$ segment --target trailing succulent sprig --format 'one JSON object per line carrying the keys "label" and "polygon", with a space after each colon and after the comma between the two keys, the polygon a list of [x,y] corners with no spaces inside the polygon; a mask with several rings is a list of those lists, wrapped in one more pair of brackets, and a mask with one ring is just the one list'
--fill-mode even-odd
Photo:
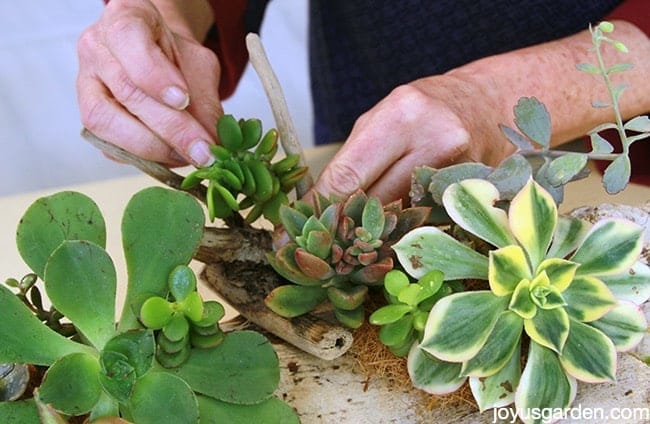
{"label": "trailing succulent sprig", "polygon": [[[414,344],[409,356],[409,373],[415,385],[433,393],[452,392],[469,377],[470,386],[481,410],[515,403],[518,411],[528,411],[532,408],[566,408],[573,402],[577,380],[593,383],[611,381],[615,378],[616,352],[629,350],[639,343],[647,329],[647,323],[640,307],[650,296],[650,268],[639,260],[643,242],[643,230],[635,224],[620,220],[601,221],[593,226],[578,219],[558,217],[557,208],[550,194],[531,179],[511,201],[507,212],[495,206],[499,198],[498,190],[487,180],[470,179],[450,185],[443,193],[442,200],[446,211],[456,224],[495,247],[487,257],[469,248],[436,227],[421,227],[410,232],[394,245],[400,263],[411,276],[418,278],[433,270],[444,270],[444,280],[467,279],[488,279],[489,289],[450,294],[439,301],[431,309],[421,344]],[[522,373],[520,358],[526,345],[528,346],[526,365]],[[530,417],[521,416],[527,423]]]}
{"label": "trailing succulent sprig", "polygon": [[199,185],[203,179],[208,181],[206,201],[211,221],[217,218],[226,218],[241,210],[251,208],[244,221],[250,224],[262,215],[274,224],[279,224],[278,212],[280,205],[289,203],[287,195],[307,172],[307,167],[298,166],[299,158],[298,154],[291,154],[274,163],[271,162],[278,151],[278,130],[272,129],[262,136],[262,125],[259,119],[237,120],[231,115],[222,115],[217,122],[217,133],[221,144],[210,147],[216,161],[210,166],[197,169],[186,176],[181,187],[186,189]]}
{"label": "trailing succulent sprig", "polygon": [[428,214],[429,208],[412,208],[402,209],[401,202],[393,202],[383,207],[377,198],[367,196],[362,191],[358,191],[344,201],[335,198],[329,199],[317,194],[314,207],[302,201],[295,202],[293,207],[280,206],[280,220],[291,241],[272,254],[267,254],[268,261],[278,273],[295,284],[278,287],[267,296],[265,302],[275,312],[286,317],[293,317],[309,312],[326,300],[331,301],[337,320],[354,329],[362,324],[364,317],[363,304],[370,286],[381,286],[385,274],[393,268],[393,255],[390,246],[409,230],[423,224]]}
{"label": "trailing succulent sprig", "polygon": [[444,282],[442,272],[434,269],[421,277],[413,284],[406,273],[395,269],[388,272],[384,278],[384,285],[386,296],[389,304],[378,309],[370,315],[369,320],[371,324],[381,326],[378,339],[397,356],[403,356],[407,355],[413,343],[422,340],[425,326],[430,310],[437,301],[453,292],[462,291],[464,286],[459,282]]}

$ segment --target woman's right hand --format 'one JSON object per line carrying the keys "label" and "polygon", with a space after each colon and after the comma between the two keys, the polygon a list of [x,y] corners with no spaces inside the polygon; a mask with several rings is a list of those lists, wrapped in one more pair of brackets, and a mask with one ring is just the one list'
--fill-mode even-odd
{"label": "woman's right hand", "polygon": [[210,164],[213,160],[208,146],[216,141],[215,126],[217,118],[223,113],[218,94],[220,68],[217,56],[194,38],[191,29],[178,24],[182,19],[175,20],[176,27],[172,28],[150,0],[112,0],[106,7],[99,20],[84,31],[78,41],[79,70],[77,80],[78,101],[83,125],[98,136],[144,158],[173,166],[189,163],[199,166]]}

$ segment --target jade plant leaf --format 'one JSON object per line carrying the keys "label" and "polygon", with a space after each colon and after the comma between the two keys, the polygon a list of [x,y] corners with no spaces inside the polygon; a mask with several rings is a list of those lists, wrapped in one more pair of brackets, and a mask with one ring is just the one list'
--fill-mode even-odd
{"label": "jade plant leaf", "polygon": [[526,414],[526,411],[541,410],[545,408],[554,408],[563,409],[568,407],[572,402],[575,396],[577,388],[575,379],[566,375],[560,364],[556,354],[552,351],[532,341],[530,345],[526,365],[522,374],[515,396],[515,404],[521,418],[524,423],[542,422],[534,420],[532,414]]}
{"label": "jade plant leaf", "polygon": [[408,372],[413,386],[428,393],[435,394],[446,394],[454,391],[461,387],[467,378],[460,374],[461,364],[443,361],[428,354],[418,347],[417,343],[414,343],[408,355],[407,366]]}
{"label": "jade plant leaf", "polygon": [[149,372],[137,381],[127,407],[131,420],[140,424],[157,424],[165,422],[181,424],[185,423],[192,424],[198,423],[199,419],[198,401],[188,384],[178,377],[166,372]]}
{"label": "jade plant leaf", "polygon": [[435,304],[431,311],[426,325],[423,339],[420,348],[442,360],[452,362],[461,362],[469,360],[477,354],[486,342],[501,314],[505,309],[508,303],[508,297],[496,297],[489,291],[474,291],[454,294],[444,297]]}
{"label": "jade plant leaf", "polygon": [[521,375],[521,344],[517,343],[514,350],[508,356],[504,366],[499,369],[496,373],[486,377],[469,377],[469,386],[481,412],[487,409],[503,407],[511,404],[515,398],[515,391],[519,383]]}
{"label": "jade plant leaf", "polygon": [[46,197],[40,198],[29,207],[23,216],[18,226],[16,236],[17,247],[25,263],[42,279],[45,266],[50,254],[65,240],[87,240],[105,248],[106,238],[105,222],[97,205],[88,197],[80,193],[69,191],[65,191]]}
{"label": "jade plant leaf", "polygon": [[149,187],[135,194],[131,199],[125,209],[122,222],[122,237],[129,282],[123,311],[119,326],[120,330],[138,328],[137,315],[140,309],[143,294],[165,296],[168,286],[168,278],[171,272],[176,266],[189,263],[198,246],[203,233],[204,213],[199,203],[188,194],[160,187]]}
{"label": "jade plant leaf", "polygon": [[6,423],[19,424],[29,424],[33,423],[36,424],[41,422],[39,416],[38,410],[33,399],[28,399],[26,400],[8,402],[0,402],[0,417],[3,417]]}
{"label": "jade plant leaf", "polygon": [[176,301],[184,300],[190,293],[195,291],[197,284],[196,277],[192,269],[185,265],[179,265],[173,269],[169,276],[168,283],[170,290],[170,292]]}
{"label": "jade plant leaf", "polygon": [[499,192],[493,184],[484,180],[476,179],[469,179],[451,185],[445,190],[442,200],[447,212],[454,222],[464,229],[498,247],[502,247],[514,244],[515,240],[509,229],[507,215],[505,211],[494,206],[495,202],[499,200]]}
{"label": "jade plant leaf", "polygon": [[73,322],[75,327],[100,351],[107,341],[115,335],[115,316],[116,273],[112,260],[105,250],[92,242],[84,241],[64,241],[52,254],[46,265],[44,273],[45,288],[52,303],[58,310]]}
{"label": "jade plant leaf", "polygon": [[239,404],[254,404],[259,403],[271,397],[279,382],[280,372],[278,359],[277,355],[269,341],[261,334],[251,331],[235,331],[227,334],[224,341],[217,348],[207,349],[194,349],[186,362],[179,367],[168,371],[177,375],[187,382],[197,392],[222,401]]}
{"label": "jade plant leaf", "polygon": [[[0,363],[18,362],[39,365],[50,365],[63,356],[77,352],[94,352],[91,347],[74,342],[53,331],[46,326],[21,302],[17,296],[4,286],[0,284],[0,309],[3,317],[0,321]],[[20,329],[17,328],[16,323],[20,323]]]}
{"label": "jade plant leaf", "polygon": [[299,419],[294,409],[286,403],[274,397],[257,404],[251,405],[245,405],[223,402],[213,398],[198,395],[198,399],[201,418],[201,424],[216,424],[229,423],[233,424],[264,423],[270,424],[274,423],[291,424],[299,424]]}
{"label": "jade plant leaf", "polygon": [[644,314],[640,307],[630,302],[621,301],[618,305],[601,318],[588,324],[604,333],[614,344],[618,351],[626,351],[631,349],[637,345],[643,338],[647,331],[648,325]]}
{"label": "jade plant leaf", "polygon": [[456,240],[436,227],[419,227],[409,232],[397,243],[393,247],[405,271],[414,278],[420,278],[430,271],[435,270],[444,270],[444,277],[445,281],[470,278],[487,279],[488,273],[488,258]]}
{"label": "jade plant leaf", "polygon": [[616,350],[614,344],[604,333],[589,325],[570,319],[570,335],[559,358],[560,362],[567,373],[579,380],[591,383],[599,383],[615,380],[616,366]]}
{"label": "jade plant leaf", "polygon": [[[382,326],[379,332],[379,339],[384,345],[389,347],[401,345],[409,338],[413,327],[414,316],[410,314],[402,317],[396,321]],[[401,305],[393,305],[397,307]]]}
{"label": "jade plant leaf", "polygon": [[74,353],[63,357],[54,363],[47,371],[39,390],[40,400],[46,404],[51,404],[58,411],[68,415],[79,415],[89,412],[99,400],[102,390],[98,377],[100,370],[100,365],[96,356],[85,353]]}

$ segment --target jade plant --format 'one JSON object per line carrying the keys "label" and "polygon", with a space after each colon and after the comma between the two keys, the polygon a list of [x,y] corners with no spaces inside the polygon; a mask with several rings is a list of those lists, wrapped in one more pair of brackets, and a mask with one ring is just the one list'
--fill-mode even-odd
{"label": "jade plant", "polygon": [[182,184],[182,188],[186,189],[196,186],[204,180],[208,181],[206,201],[210,219],[220,218],[225,219],[242,210],[250,208],[245,219],[245,223],[250,223],[263,216],[275,225],[279,223],[278,212],[280,205],[289,203],[287,194],[293,190],[296,184],[307,172],[307,168],[298,165],[299,159],[298,154],[290,154],[277,162],[271,163],[278,150],[278,131],[274,129],[268,130],[264,136],[260,119],[237,120],[231,115],[222,115],[217,122],[217,134],[221,143],[210,147],[215,158],[215,162],[211,166],[199,168],[187,175]]}
{"label": "jade plant", "polygon": [[276,272],[295,284],[285,285],[276,288],[266,297],[265,302],[270,309],[284,317],[295,317],[311,311],[325,301],[329,301],[339,322],[351,328],[359,327],[365,318],[363,305],[370,287],[383,285],[383,276],[393,268],[393,253],[389,247],[409,230],[422,224],[428,214],[428,208],[412,208],[402,209],[401,201],[382,206],[378,199],[358,191],[344,201],[317,195],[313,206],[299,200],[291,207],[284,205],[279,208],[280,219],[290,241],[274,253],[267,254],[267,259]]}
{"label": "jade plant", "polygon": [[[239,331],[223,334],[216,323],[224,311],[212,301],[204,302],[196,291],[196,279],[188,265],[202,237],[204,219],[203,210],[195,200],[185,193],[153,186],[134,195],[125,209],[122,224],[122,238],[128,274],[128,288],[119,323],[115,321],[116,272],[112,260],[105,250],[106,232],[101,212],[93,201],[78,192],[63,192],[39,199],[29,207],[18,225],[17,247],[24,260],[41,282],[52,305],[51,313],[68,321],[74,330],[54,325],[59,320],[48,320],[38,295],[25,296],[26,292],[35,289],[33,275],[19,282],[17,294],[5,286],[0,286],[0,305],[4,318],[0,323],[0,363],[30,364],[45,370],[42,381],[35,380],[36,389],[21,400],[0,403],[0,422],[60,422],[74,416],[86,416],[90,422],[111,417],[138,423],[181,422],[235,422],[252,422],[264,419],[276,422],[298,422],[294,410],[273,395],[279,380],[278,358],[267,339],[257,332]],[[180,331],[167,321],[179,322],[184,319],[189,346],[183,346],[182,361],[171,356]],[[163,343],[160,333],[169,336]],[[10,286],[15,286],[16,280],[10,278]]]}
{"label": "jade plant", "polygon": [[[443,192],[442,201],[447,213],[457,225],[494,247],[486,256],[468,247],[437,227],[421,227],[408,233],[394,247],[400,263],[409,275],[417,279],[434,270],[444,270],[444,280],[470,279],[487,280],[487,289],[454,293],[439,300],[430,311],[421,343],[414,343],[409,355],[408,370],[414,385],[432,393],[447,393],[455,390],[468,378],[472,392],[481,410],[508,405],[514,402],[524,422],[530,421],[525,412],[535,408],[567,408],[576,394],[576,379],[590,384],[615,380],[617,351],[627,351],[639,343],[647,329],[647,323],[640,307],[650,296],[650,268],[639,261],[643,240],[643,229],[635,224],[621,220],[606,220],[593,225],[574,218],[559,217],[553,197],[531,178],[509,204],[507,212],[495,205],[499,199],[498,189],[487,180],[469,179],[451,185]],[[521,369],[521,355],[526,357],[525,368]]]}

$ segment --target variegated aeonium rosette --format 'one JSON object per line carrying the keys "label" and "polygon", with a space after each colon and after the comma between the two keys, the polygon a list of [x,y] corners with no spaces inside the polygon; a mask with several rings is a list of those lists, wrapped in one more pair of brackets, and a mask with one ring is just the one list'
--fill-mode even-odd
{"label": "variegated aeonium rosette", "polygon": [[269,262],[278,273],[295,284],[281,286],[273,290],[265,300],[267,306],[279,315],[290,318],[309,312],[327,300],[331,302],[336,317],[342,324],[355,329],[364,322],[363,304],[367,296],[369,286],[383,286],[383,276],[394,267],[394,254],[390,247],[408,231],[423,224],[430,211],[429,207],[416,207],[403,209],[400,200],[383,206],[377,198],[369,197],[362,191],[358,191],[345,200],[325,197],[317,194],[314,198],[313,206],[297,200],[292,207],[282,205],[278,216],[291,241],[273,253],[266,254]]}
{"label": "variegated aeonium rosette", "polygon": [[[443,270],[445,280],[480,279],[489,281],[489,289],[456,293],[443,298],[434,305],[428,318],[422,342],[413,346],[409,355],[408,370],[414,385],[432,393],[449,393],[460,387],[467,378],[474,396],[481,410],[508,405],[514,402],[523,420],[528,423],[531,417],[525,414],[535,408],[566,408],[572,403],[576,392],[576,380],[593,383],[615,380],[617,351],[629,350],[639,343],[647,329],[647,323],[640,307],[650,296],[650,268],[639,261],[643,240],[642,229],[635,224],[621,220],[606,220],[593,225],[581,220],[559,216],[553,199],[540,185],[531,179],[511,202],[507,213],[495,205],[499,195],[495,187],[485,180],[470,179],[451,185],[443,194],[443,204],[448,214],[458,226],[497,247],[487,257],[467,247],[436,227],[422,227],[409,232],[394,246],[401,264],[410,275],[417,278],[434,269]],[[521,356],[527,345],[527,356],[523,373],[521,369]]]}

